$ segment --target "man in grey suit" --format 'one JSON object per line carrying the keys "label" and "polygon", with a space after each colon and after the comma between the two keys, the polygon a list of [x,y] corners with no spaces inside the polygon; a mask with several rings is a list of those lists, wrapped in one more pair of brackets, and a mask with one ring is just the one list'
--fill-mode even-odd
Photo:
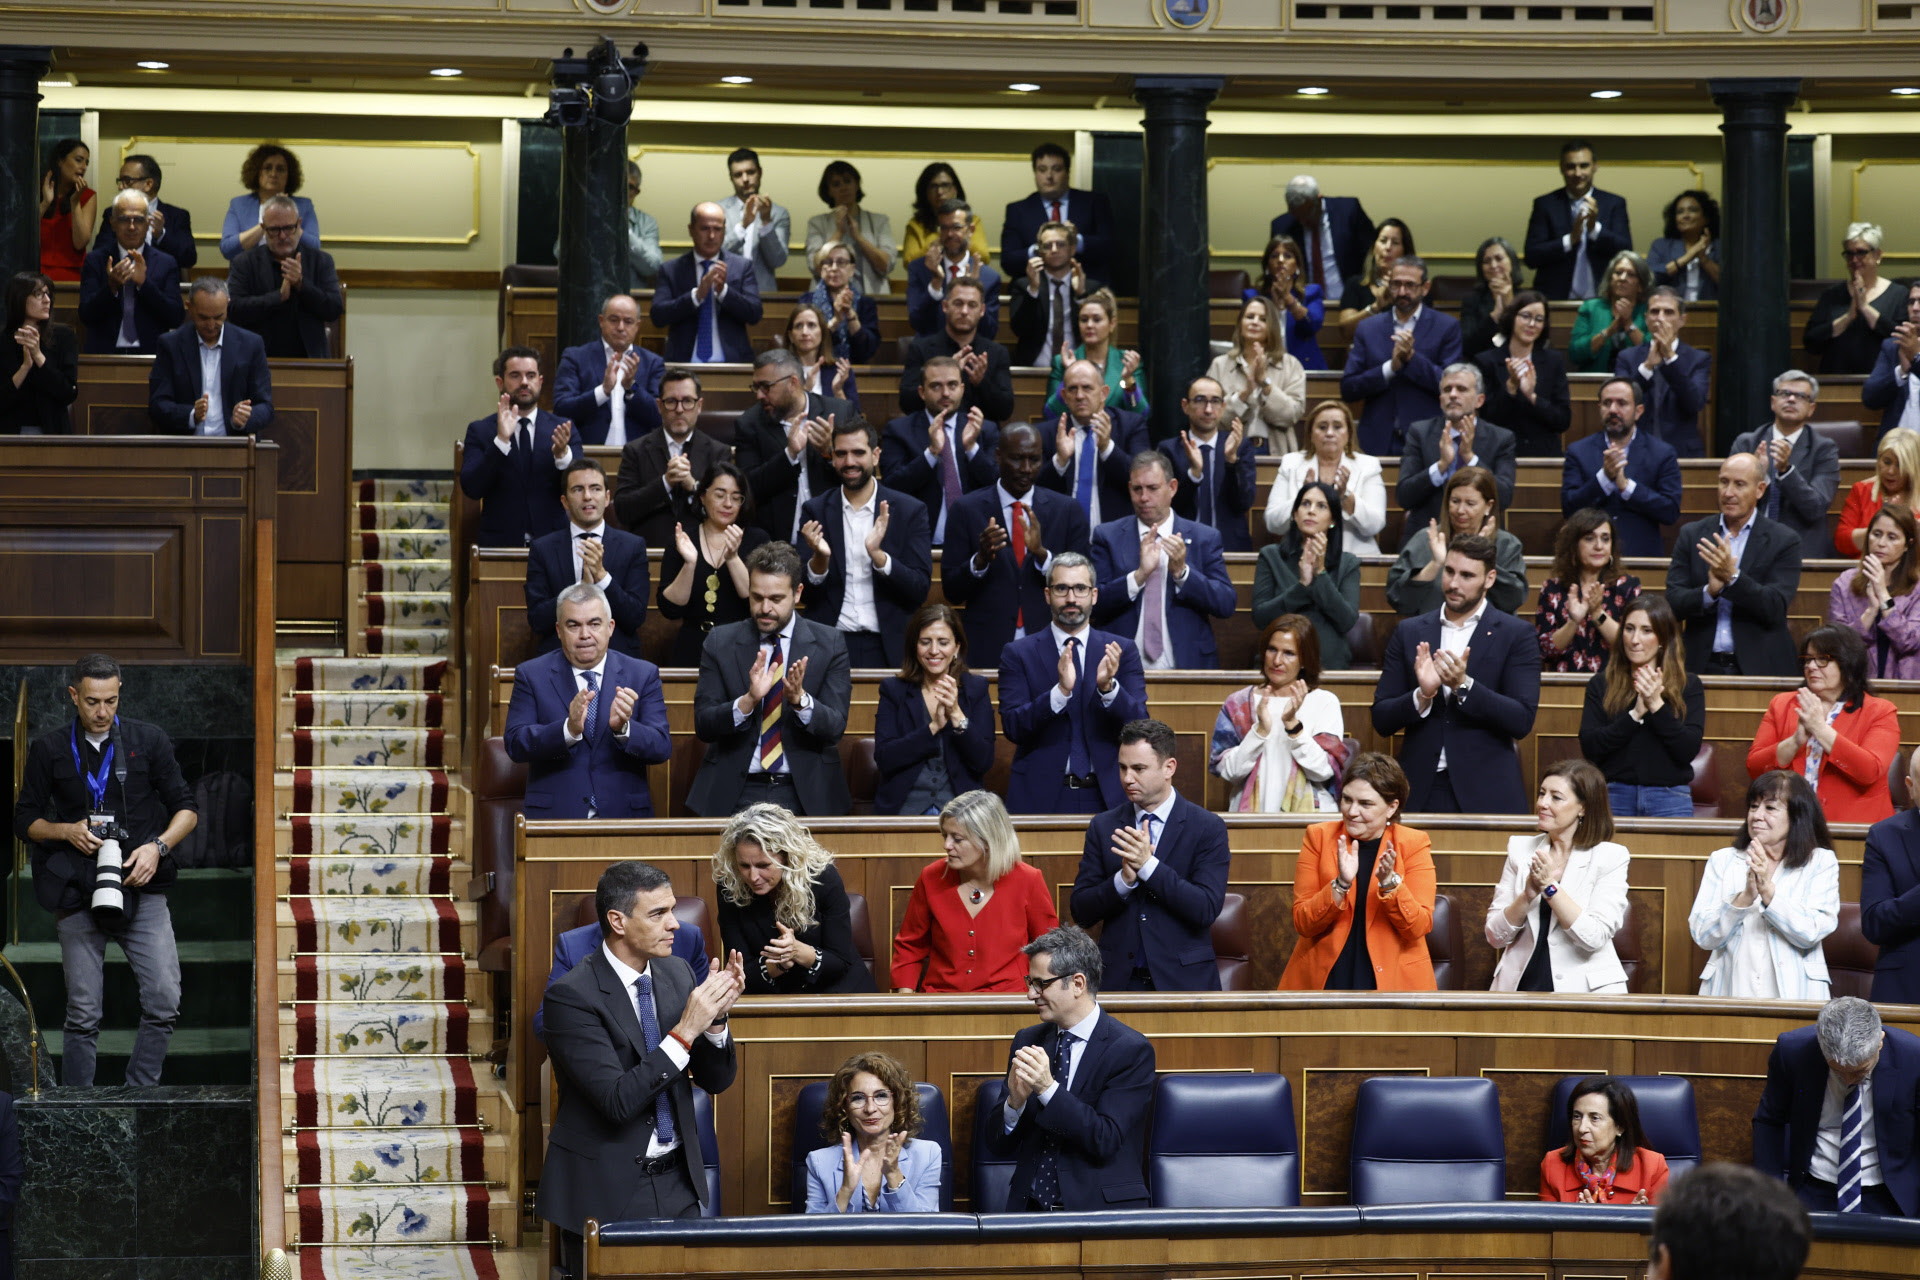
{"label": "man in grey suit", "polygon": [[1493,472],[1501,510],[1511,505],[1516,478],[1516,439],[1510,430],[1477,418],[1485,398],[1484,379],[1479,367],[1471,363],[1453,363],[1443,370],[1438,384],[1442,416],[1413,423],[1408,428],[1395,496],[1405,513],[1402,548],[1416,537],[1425,537],[1429,521],[1438,519],[1443,529],[1448,527],[1439,500],[1448,478],[1462,467],[1477,466]]}
{"label": "man in grey suit", "polygon": [[1759,515],[1784,524],[1800,538],[1803,558],[1824,558],[1833,554],[1833,533],[1829,523],[1829,510],[1838,486],[1840,469],[1837,445],[1808,426],[1817,406],[1818,384],[1813,375],[1791,368],[1774,379],[1772,386],[1773,422],[1737,436],[1728,455],[1752,453],[1766,464],[1767,491],[1761,500]]}
{"label": "man in grey suit", "polygon": [[738,148],[728,156],[728,174],[734,193],[718,203],[726,216],[725,250],[747,258],[754,268],[761,293],[771,293],[777,289],[775,271],[788,260],[791,231],[790,212],[761,193],[762,170],[758,154],[750,148]]}
{"label": "man in grey suit", "polygon": [[838,744],[846,728],[851,694],[850,664],[845,644],[837,630],[796,615],[805,573],[799,553],[788,543],[769,541],[747,555],[749,620],[715,627],[704,642],[696,691],[695,733],[708,747],[688,794],[688,808],[701,817],[726,817],[754,803],[770,802],[807,817],[845,816],[851,803],[841,765]]}
{"label": "man in grey suit", "polygon": [[538,1212],[560,1230],[563,1266],[574,1280],[584,1277],[581,1234],[586,1222],[697,1216],[709,1193],[694,1111],[693,1084],[714,1095],[731,1086],[738,1066],[728,1027],[729,1011],[744,989],[743,957],[734,951],[723,968],[716,957],[701,976],[672,953],[675,893],[667,873],[640,861],[623,861],[606,869],[594,895],[603,944],[545,992],[543,1015],[547,1049],[561,1087],[539,1189]]}

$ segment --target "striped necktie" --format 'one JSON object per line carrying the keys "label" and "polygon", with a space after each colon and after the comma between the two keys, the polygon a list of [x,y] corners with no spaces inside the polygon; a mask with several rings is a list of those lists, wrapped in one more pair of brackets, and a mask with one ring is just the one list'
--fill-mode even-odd
{"label": "striped necktie", "polygon": [[[635,980],[636,998],[636,1009],[641,1023],[646,1050],[649,1055],[660,1046],[661,1036],[657,1011],[652,994],[650,973],[643,973]],[[676,1139],[669,1089],[661,1089],[656,1093],[655,1114],[655,1135],[663,1145],[671,1145]]]}
{"label": "striped necktie", "polygon": [[762,699],[760,706],[760,738],[759,757],[762,769],[766,773],[778,772],[783,758],[780,729],[784,700],[784,671],[781,643],[777,636],[773,643],[770,666],[775,675],[774,683]]}
{"label": "striped necktie", "polygon": [[1844,1105],[1841,1126],[1838,1199],[1838,1210],[1843,1213],[1856,1213],[1862,1210],[1863,1187],[1862,1148],[1864,1127],[1866,1120],[1860,1086],[1856,1085],[1848,1093]]}

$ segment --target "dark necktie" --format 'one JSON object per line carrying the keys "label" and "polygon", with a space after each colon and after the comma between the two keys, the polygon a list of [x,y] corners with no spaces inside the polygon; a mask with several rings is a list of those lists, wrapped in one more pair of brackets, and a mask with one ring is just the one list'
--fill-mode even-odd
{"label": "dark necktie", "polygon": [[[709,293],[699,306],[695,350],[696,362],[707,363],[716,359],[714,305],[716,291]],[[714,264],[710,261],[700,261],[695,281],[696,293],[699,285]]]}
{"label": "dark necktie", "polygon": [[[576,539],[577,543],[582,543],[587,540],[596,540],[600,539],[600,534],[592,531],[585,531],[577,534]],[[581,561],[580,569],[581,581],[589,581],[585,576],[587,571],[584,561],[584,557],[580,557]]]}
{"label": "dark necktie", "polygon": [[589,670],[581,672],[582,678],[586,681],[590,696],[586,711],[582,735],[583,739],[591,743],[595,738],[600,678],[599,673]]}
{"label": "dark necktie", "polygon": [[1050,328],[1050,342],[1055,355],[1064,357],[1068,307],[1065,282],[1050,281],[1052,300]]}
{"label": "dark necktie", "polygon": [[[1063,1207],[1059,1176],[1059,1140],[1052,1130],[1044,1130],[1029,1193],[1034,1202],[1044,1207]],[[1056,1029],[1051,1055],[1051,1072],[1058,1089],[1064,1091],[1068,1089],[1069,1033]]]}
{"label": "dark necktie", "polygon": [[1078,638],[1070,637],[1066,643],[1076,670],[1075,688],[1069,693],[1070,747],[1068,772],[1077,777],[1084,777],[1090,772],[1088,751],[1086,742],[1083,708],[1086,678],[1088,674],[1080,659]]}
{"label": "dark necktie", "polygon": [[1218,527],[1215,521],[1213,452],[1214,446],[1210,443],[1205,443],[1200,446],[1202,458],[1202,471],[1197,498],[1198,522],[1211,527]]}
{"label": "dark necktie", "polygon": [[953,414],[949,419],[946,434],[946,446],[941,455],[939,467],[943,501],[943,513],[949,512],[962,495],[963,488],[958,469],[959,455],[961,451],[960,431],[952,420]]}
{"label": "dark necktie", "polygon": [[[649,1055],[660,1046],[661,1036],[658,1017],[651,991],[650,973],[643,973],[635,981],[637,1004],[646,1050]],[[655,1135],[664,1146],[675,1142],[676,1134],[668,1089],[662,1089],[656,1094],[655,1111]]]}
{"label": "dark necktie", "polygon": [[138,342],[138,334],[135,319],[135,304],[137,285],[130,277],[123,285],[121,290],[122,314],[120,336],[123,341],[131,344]]}
{"label": "dark necktie", "polygon": [[520,455],[519,461],[523,466],[531,461],[533,447],[532,442],[531,419],[526,417],[522,417],[518,419],[519,426],[515,436],[515,443]]}
{"label": "dark necktie", "polygon": [[1308,260],[1309,283],[1324,285],[1324,268],[1319,242],[1319,231],[1317,227],[1306,231],[1306,256]]}
{"label": "dark necktie", "polygon": [[1841,1128],[1837,1207],[1841,1213],[1856,1213],[1861,1211],[1863,1194],[1862,1144],[1864,1127],[1867,1122],[1862,1101],[1860,1086],[1856,1085],[1847,1094],[1843,1108]]}

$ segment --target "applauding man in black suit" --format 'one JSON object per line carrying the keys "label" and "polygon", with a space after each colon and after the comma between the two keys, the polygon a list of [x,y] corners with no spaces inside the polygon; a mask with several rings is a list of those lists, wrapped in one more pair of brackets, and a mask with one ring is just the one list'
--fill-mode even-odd
{"label": "applauding man in black suit", "polygon": [[801,534],[809,549],[807,617],[838,630],[852,667],[898,667],[903,659],[906,622],[925,601],[931,580],[931,546],[925,507],[907,494],[880,486],[875,479],[879,432],[866,419],[857,417],[834,428],[832,450],[841,485],[805,504]]}
{"label": "applauding man in black suit", "polygon": [[606,525],[607,487],[603,466],[595,459],[581,458],[570,463],[563,476],[562,504],[569,517],[568,527],[536,539],[530,547],[525,592],[528,620],[543,654],[559,646],[555,599],[566,586],[582,581],[598,587],[607,597],[613,622],[612,649],[630,656],[641,657],[639,631],[645,620],[650,590],[647,548],[642,537]]}

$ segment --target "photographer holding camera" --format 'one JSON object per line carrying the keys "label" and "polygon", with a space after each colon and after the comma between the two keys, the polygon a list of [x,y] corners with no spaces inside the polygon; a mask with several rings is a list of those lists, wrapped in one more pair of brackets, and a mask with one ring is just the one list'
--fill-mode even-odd
{"label": "photographer holding camera", "polygon": [[76,662],[68,691],[77,709],[74,723],[32,742],[15,811],[15,835],[31,843],[34,890],[41,905],[56,915],[67,988],[62,1085],[93,1086],[107,941],[118,942],[136,977],[141,1016],[125,1078],[128,1085],[157,1085],[180,1003],[180,965],[165,891],[178,875],[170,850],[198,823],[195,806],[166,734],[153,724],[117,717],[121,686],[119,665],[107,655],[90,654]]}

